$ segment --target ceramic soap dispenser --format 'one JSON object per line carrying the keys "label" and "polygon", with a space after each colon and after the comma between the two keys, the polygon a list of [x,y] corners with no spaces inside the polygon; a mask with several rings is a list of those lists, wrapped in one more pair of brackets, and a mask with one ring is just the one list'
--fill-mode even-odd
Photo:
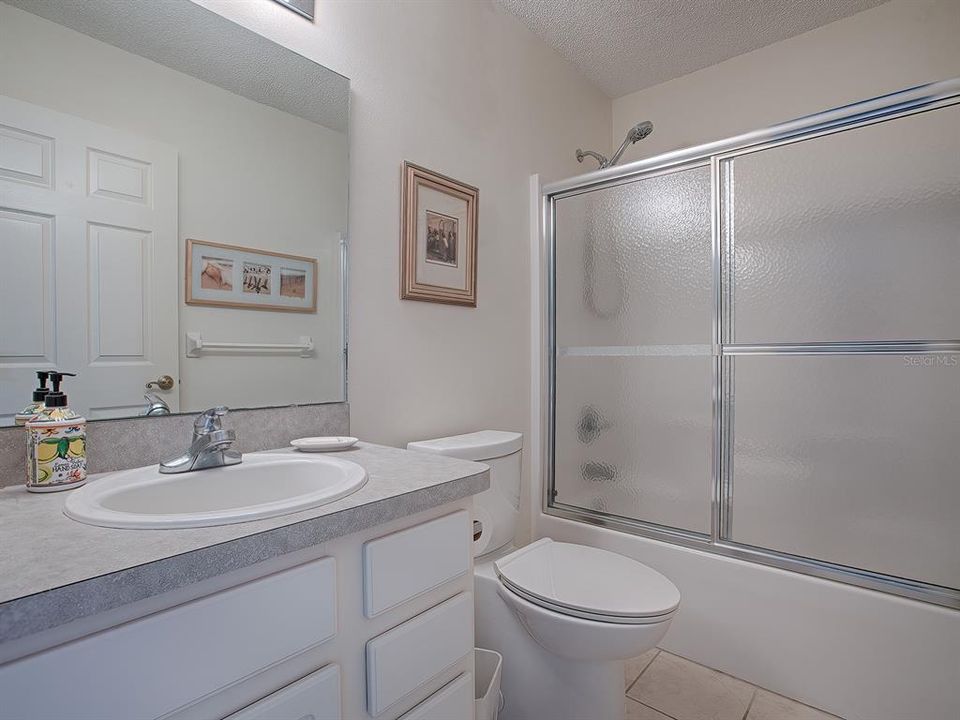
{"label": "ceramic soap dispenser", "polygon": [[86,438],[85,434],[86,420],[68,407],[66,394],[59,389],[64,376],[73,376],[73,373],[49,372],[52,388],[45,396],[43,410],[26,423],[28,434],[27,490],[33,492],[51,492],[82,486],[86,481]]}

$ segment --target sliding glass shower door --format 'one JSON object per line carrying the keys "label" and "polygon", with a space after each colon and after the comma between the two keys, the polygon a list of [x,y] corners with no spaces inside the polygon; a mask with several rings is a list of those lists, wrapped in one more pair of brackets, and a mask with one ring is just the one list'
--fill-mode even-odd
{"label": "sliding glass shower door", "polygon": [[709,166],[703,166],[560,199],[556,207],[556,340],[556,502],[709,536],[711,525],[711,461],[713,360],[711,356],[713,291]]}
{"label": "sliding glass shower door", "polygon": [[574,183],[546,191],[552,254],[550,439],[546,512],[960,608],[960,267],[960,82],[938,84],[939,93],[910,91],[719,144],[647,162],[578,186]]}
{"label": "sliding glass shower door", "polygon": [[960,339],[960,105],[727,158],[722,163],[724,257],[728,263],[725,297],[732,312],[724,333],[724,353],[730,365],[730,456],[726,536],[740,543],[942,586],[960,586],[960,354],[930,353],[928,348]]}

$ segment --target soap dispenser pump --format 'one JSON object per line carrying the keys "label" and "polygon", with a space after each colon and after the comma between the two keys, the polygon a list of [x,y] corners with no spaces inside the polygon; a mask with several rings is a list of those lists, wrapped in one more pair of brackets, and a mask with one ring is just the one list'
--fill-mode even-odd
{"label": "soap dispenser pump", "polygon": [[41,412],[44,408],[44,398],[50,392],[46,386],[49,375],[49,371],[36,371],[39,382],[39,386],[33,391],[31,403],[24,407],[20,412],[16,414],[14,419],[16,425],[21,426]]}
{"label": "soap dispenser pump", "polygon": [[52,389],[44,396],[44,409],[26,423],[28,433],[27,490],[33,492],[51,492],[82,486],[86,481],[86,438],[85,434],[86,420],[69,408],[66,394],[61,391],[61,384],[64,376],[74,376],[75,373],[48,372]]}

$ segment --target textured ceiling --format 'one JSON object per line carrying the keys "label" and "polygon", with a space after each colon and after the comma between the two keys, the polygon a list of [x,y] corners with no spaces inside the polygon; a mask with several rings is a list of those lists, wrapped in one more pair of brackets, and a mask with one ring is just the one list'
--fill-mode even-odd
{"label": "textured ceiling", "polygon": [[330,70],[187,0],[4,0],[10,4],[100,40],[253,100],[343,132],[348,129],[349,80]]}
{"label": "textured ceiling", "polygon": [[672,79],[829,23],[882,3],[887,0],[496,0],[611,97],[617,97]]}

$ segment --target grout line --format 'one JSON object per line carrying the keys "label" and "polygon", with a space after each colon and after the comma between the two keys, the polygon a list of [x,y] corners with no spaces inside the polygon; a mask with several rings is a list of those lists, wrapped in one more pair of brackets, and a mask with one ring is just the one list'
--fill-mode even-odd
{"label": "grout line", "polygon": [[626,688],[624,695],[631,700],[651,709],[674,720],[676,719],[659,709],[642,702],[629,695],[630,691],[658,657],[662,653],[679,658],[694,665],[731,678],[750,686],[752,690],[751,697],[744,714],[739,720],[746,720],[760,690],[776,695],[804,707],[809,708],[840,720],[845,720],[841,717],[832,715],[826,711],[793,698],[756,685],[736,676],[702,664],[680,655],[656,648],[657,651],[630,685]]}
{"label": "grout line", "polygon": [[642,668],[640,672],[637,676],[625,690],[623,695],[627,695],[640,678],[650,666],[659,655],[661,652],[661,648],[656,648],[656,651],[653,655],[648,663]]}
{"label": "grout line", "polygon": [[752,685],[753,691],[749,702],[743,716],[740,720],[746,720],[757,696],[758,691],[758,687]]}
{"label": "grout line", "polygon": [[667,713],[652,706],[637,700],[633,698],[628,698],[629,700],[649,709],[671,720],[680,720],[674,716]]}
{"label": "grout line", "polygon": [[[754,690],[759,689],[763,689],[769,692],[774,692],[744,679],[710,666],[705,665],[696,661],[694,661],[684,656],[669,652],[667,653],[698,666],[739,681],[754,688]],[[781,696],[794,701],[795,702],[800,702],[800,701],[781,695]]]}
{"label": "grout line", "polygon": [[800,700],[769,689],[761,686],[755,686],[759,692],[761,689],[770,694],[788,701],[804,708],[808,708],[825,715],[829,718],[834,718],[837,720],[845,720],[845,718],[838,716],[818,707],[811,705]]}
{"label": "grout line", "polygon": [[654,662],[661,652],[660,648],[656,648],[656,651],[647,664],[643,668],[637,678],[638,680]]}

